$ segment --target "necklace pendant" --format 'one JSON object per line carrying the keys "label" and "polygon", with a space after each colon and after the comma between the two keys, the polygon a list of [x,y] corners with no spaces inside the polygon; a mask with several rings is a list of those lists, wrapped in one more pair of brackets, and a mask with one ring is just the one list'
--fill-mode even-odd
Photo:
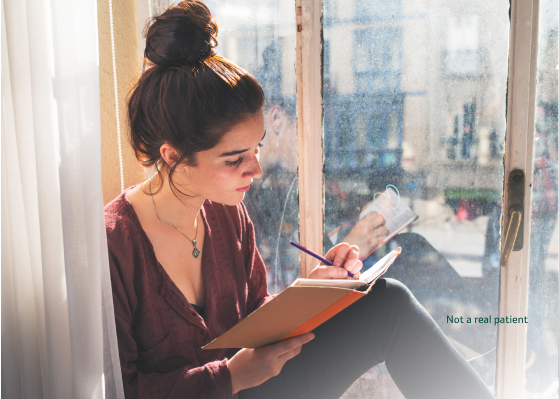
{"label": "necklace pendant", "polygon": [[200,251],[195,247],[192,253],[192,254],[195,258],[199,258],[198,257],[200,253]]}
{"label": "necklace pendant", "polygon": [[199,258],[198,257],[200,253],[200,252],[196,247],[196,240],[192,240],[193,246],[194,244],[194,250],[193,248],[192,254],[195,258]]}

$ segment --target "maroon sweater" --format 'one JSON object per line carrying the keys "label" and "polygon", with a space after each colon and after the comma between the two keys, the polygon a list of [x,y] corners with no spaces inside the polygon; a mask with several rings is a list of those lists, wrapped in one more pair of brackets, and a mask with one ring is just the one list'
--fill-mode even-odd
{"label": "maroon sweater", "polygon": [[255,244],[254,229],[243,204],[227,206],[206,200],[201,210],[202,219],[205,225],[205,237],[202,255],[202,272],[205,290],[205,306],[202,318],[193,308],[156,259],[152,244],[142,228],[133,207],[123,193],[105,207],[105,215],[116,326],[125,398],[232,398],[231,376],[226,361],[236,353],[236,349],[202,350],[202,347],[229,329],[272,297],[268,292],[265,266]]}

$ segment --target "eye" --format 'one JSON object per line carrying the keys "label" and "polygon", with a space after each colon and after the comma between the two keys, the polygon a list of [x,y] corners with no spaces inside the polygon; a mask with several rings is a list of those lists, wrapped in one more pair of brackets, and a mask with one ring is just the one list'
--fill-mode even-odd
{"label": "eye", "polygon": [[228,166],[236,166],[240,165],[243,160],[243,158],[241,155],[237,160],[233,161],[225,161],[225,164]]}
{"label": "eye", "polygon": [[258,145],[259,148],[262,148],[264,145],[261,141]]}

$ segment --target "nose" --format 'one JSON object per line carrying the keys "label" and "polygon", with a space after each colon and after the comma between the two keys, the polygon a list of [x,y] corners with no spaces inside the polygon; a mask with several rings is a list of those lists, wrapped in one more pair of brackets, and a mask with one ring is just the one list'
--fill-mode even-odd
{"label": "nose", "polygon": [[257,156],[255,154],[251,159],[247,169],[243,174],[243,177],[250,177],[254,179],[259,179],[262,175],[263,173]]}

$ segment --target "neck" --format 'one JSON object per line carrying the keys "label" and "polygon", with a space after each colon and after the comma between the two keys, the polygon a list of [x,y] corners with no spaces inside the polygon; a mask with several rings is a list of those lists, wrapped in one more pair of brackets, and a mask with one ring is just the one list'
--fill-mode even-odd
{"label": "neck", "polygon": [[[152,179],[151,186],[153,201],[157,210],[157,214],[161,220],[172,224],[193,239],[199,221],[197,217],[204,202],[206,199],[198,196],[187,196],[172,190],[167,179],[163,178],[162,185],[160,178],[156,176]],[[149,180],[145,182],[145,192],[150,192],[149,184]],[[182,191],[180,186],[177,183],[177,188]]]}

